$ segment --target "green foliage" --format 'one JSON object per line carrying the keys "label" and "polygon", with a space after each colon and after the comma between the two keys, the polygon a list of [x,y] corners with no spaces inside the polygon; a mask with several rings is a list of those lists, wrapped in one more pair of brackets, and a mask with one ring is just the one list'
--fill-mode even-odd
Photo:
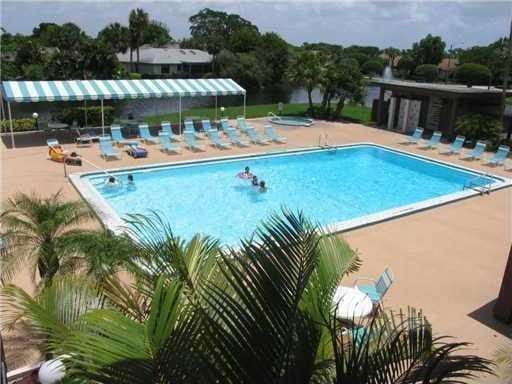
{"label": "green foliage", "polygon": [[[101,106],[90,106],[86,108],[84,107],[79,107],[62,109],[57,112],[54,117],[57,120],[70,125],[76,121],[79,127],[85,127],[85,111],[87,111],[87,126],[101,126]],[[104,121],[106,126],[110,125],[114,120],[114,108],[110,106],[104,106]]]}
{"label": "green foliage", "polygon": [[413,72],[416,67],[414,59],[409,55],[402,55],[397,65],[397,69],[403,76],[407,77]]}
{"label": "green foliage", "polygon": [[120,52],[124,53],[129,49],[130,32],[127,27],[123,26],[119,23],[110,23],[98,33],[97,38],[100,42],[109,47],[114,53]]}
{"label": "green foliage", "polygon": [[23,76],[25,79],[36,80],[44,80],[45,78],[45,74],[43,65],[37,64],[31,64],[23,67]]}
{"label": "green foliage", "polygon": [[2,290],[2,313],[11,325],[16,320],[24,321],[32,332],[46,340],[47,352],[62,358],[69,382],[128,383],[337,383],[423,383],[456,381],[462,383],[473,378],[475,373],[490,373],[489,361],[461,353],[467,343],[450,343],[432,336],[432,328],[423,315],[412,310],[396,315],[382,312],[359,325],[342,329],[335,315],[334,294],[342,279],[359,268],[360,258],[339,236],[327,236],[301,214],[285,210],[281,216],[273,216],[258,228],[253,238],[241,241],[241,247],[221,249],[218,242],[198,235],[188,242],[175,237],[169,226],[157,217],[133,216],[129,219],[132,237],[138,239],[132,258],[127,265],[134,282],[127,285],[114,274],[97,286],[92,280],[75,278],[57,278],[33,299],[19,288],[8,286]]}
{"label": "green foliage", "polygon": [[20,72],[20,68],[13,62],[7,61],[3,59],[2,59],[0,65],[1,69],[0,73],[2,81],[7,80],[15,80],[22,75]]}
{"label": "green foliage", "polygon": [[[24,118],[20,119],[14,119],[12,120],[13,126],[13,131],[16,132],[30,131],[35,130],[35,120],[31,118]],[[10,131],[10,124],[9,120],[2,120],[0,123],[2,132],[6,132]]]}
{"label": "green foliage", "polygon": [[228,46],[231,51],[237,53],[246,53],[255,50],[259,46],[260,42],[260,34],[258,30],[254,28],[250,27],[244,27],[238,31],[232,34],[229,38],[229,42]]}
{"label": "green foliage", "polygon": [[446,44],[440,36],[433,36],[429,34],[418,43],[414,43],[412,49],[412,55],[415,61],[416,65],[427,64],[438,65],[442,60],[444,56],[444,52]]}
{"label": "green foliage", "polygon": [[262,60],[266,68],[267,74],[265,81],[265,84],[270,85],[281,83],[284,79],[289,60],[288,45],[279,35],[273,32],[262,34],[261,36],[259,46],[257,46],[256,55],[260,60]]}
{"label": "green foliage", "polygon": [[427,82],[433,82],[438,79],[438,73],[439,73],[437,65],[429,64],[423,64],[418,66],[417,66],[414,72],[417,78]]}
{"label": "green foliage", "polygon": [[143,35],[143,43],[148,44],[154,47],[161,47],[166,45],[172,43],[173,39],[170,35],[169,27],[164,23],[154,20],[152,20],[147,26],[144,30]]}
{"label": "green foliage", "polygon": [[455,130],[457,134],[464,135],[467,139],[472,141],[474,145],[477,140],[486,140],[497,144],[502,128],[501,123],[495,116],[480,114],[467,114],[458,117],[456,124]]}
{"label": "green foliage", "polygon": [[385,65],[384,67],[383,63],[379,60],[372,59],[367,61],[361,66],[361,69],[362,73],[369,75],[382,75]]}
{"label": "green foliage", "polygon": [[292,61],[288,69],[287,77],[290,82],[295,85],[304,86],[308,94],[309,112],[313,112],[312,90],[320,83],[322,67],[324,59],[323,55],[314,51],[305,50],[297,55]]}
{"label": "green foliage", "polygon": [[130,72],[129,75],[129,79],[133,80],[137,80],[142,79],[142,75],[138,73]]}
{"label": "green foliage", "polygon": [[149,24],[149,15],[142,8],[138,8],[131,11],[129,15],[129,32],[130,62],[130,66],[132,66],[132,54],[133,50],[136,50],[137,57],[136,62],[135,71],[139,73],[139,63],[140,59],[139,52],[139,48],[143,43],[144,33],[147,28]]}
{"label": "green foliage", "polygon": [[500,84],[503,82],[503,78],[506,60],[508,39],[502,38],[487,46],[476,46],[460,50],[458,57],[460,64],[476,63],[488,67],[491,72],[491,82],[494,84]]}
{"label": "green foliage", "polygon": [[43,53],[40,46],[36,42],[32,40],[27,40],[18,45],[14,62],[17,67],[20,68],[34,64],[39,65],[44,63]]}
{"label": "green foliage", "polygon": [[490,70],[486,66],[479,64],[471,63],[467,63],[459,66],[457,69],[455,74],[457,81],[469,85],[467,86],[478,85],[486,85],[490,82],[492,75]]}

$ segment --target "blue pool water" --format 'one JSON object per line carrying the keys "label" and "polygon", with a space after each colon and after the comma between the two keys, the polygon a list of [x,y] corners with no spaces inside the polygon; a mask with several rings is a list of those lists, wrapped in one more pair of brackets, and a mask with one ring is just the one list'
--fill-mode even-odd
{"label": "blue pool water", "polygon": [[[330,154],[325,151],[309,151],[276,156],[259,157],[157,168],[152,168],[148,171],[129,171],[134,175],[136,187],[132,189],[124,187],[114,190],[104,186],[104,176],[93,175],[87,176],[92,184],[121,218],[130,213],[148,213],[153,210],[157,211],[170,222],[176,234],[188,238],[199,232],[219,238],[225,244],[236,244],[240,238],[249,236],[261,221],[284,206],[293,209],[299,209],[322,225],[327,225],[461,191],[464,185],[476,178],[475,174],[370,145],[341,148]],[[246,181],[235,176],[247,165],[258,177],[266,182],[269,190],[261,194]],[[492,183],[498,181],[491,178],[479,179],[480,183]],[[121,175],[122,180],[126,179],[126,175]]]}

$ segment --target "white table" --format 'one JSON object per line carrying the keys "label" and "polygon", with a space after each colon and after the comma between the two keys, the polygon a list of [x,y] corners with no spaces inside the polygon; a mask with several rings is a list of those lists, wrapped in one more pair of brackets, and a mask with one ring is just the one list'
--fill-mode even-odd
{"label": "white table", "polygon": [[342,319],[351,320],[367,316],[373,311],[373,304],[370,298],[366,294],[355,288],[339,286],[336,291],[333,300],[333,302],[336,307],[336,317]]}

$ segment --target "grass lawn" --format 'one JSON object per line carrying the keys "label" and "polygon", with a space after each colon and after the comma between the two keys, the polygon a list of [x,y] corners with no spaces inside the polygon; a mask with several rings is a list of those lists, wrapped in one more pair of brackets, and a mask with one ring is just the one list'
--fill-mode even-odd
{"label": "grass lawn", "polygon": [[[365,123],[370,123],[371,109],[363,106],[350,104],[345,106],[342,115],[346,119],[356,122]],[[263,104],[261,105],[249,105],[246,109],[246,118],[266,117],[270,111],[277,114],[277,104]],[[215,114],[214,108],[195,108],[182,112],[183,119],[189,116],[194,117],[214,119]],[[177,112],[167,114],[150,116],[144,119],[149,125],[158,125],[162,121],[168,121],[177,122],[179,117]],[[308,104],[284,104],[283,115],[303,115],[307,109]],[[224,116],[232,118],[243,114],[243,106],[225,107]],[[219,113],[218,117],[220,117],[220,110]]]}

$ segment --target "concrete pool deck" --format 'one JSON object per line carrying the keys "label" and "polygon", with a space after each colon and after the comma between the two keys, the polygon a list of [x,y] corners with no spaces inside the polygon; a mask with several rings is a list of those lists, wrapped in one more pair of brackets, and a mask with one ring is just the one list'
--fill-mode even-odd
{"label": "concrete pool deck", "polygon": [[[474,343],[472,352],[491,358],[498,345],[510,340],[512,328],[492,319],[492,305],[497,296],[512,238],[512,188],[506,188],[487,195],[478,196],[389,221],[346,232],[344,236],[351,246],[359,251],[363,262],[361,271],[344,282],[349,285],[357,276],[378,276],[387,265],[391,267],[398,280],[386,296],[385,305],[393,309],[404,308],[408,305],[422,309],[432,323],[436,333],[454,336],[460,340]],[[455,156],[440,155],[438,150],[423,150],[414,145],[400,145],[405,136],[392,132],[351,123],[334,123],[317,121],[314,126],[306,128],[289,128],[274,126],[278,133],[288,138],[288,144],[265,146],[252,145],[248,148],[238,148],[222,151],[209,146],[206,152],[195,153],[184,149],[182,155],[167,155],[160,152],[157,146],[148,146],[151,155],[145,159],[133,159],[124,153],[121,160],[106,161],[100,158],[97,143],[88,148],[78,148],[73,144],[63,144],[67,149],[75,151],[101,167],[112,168],[213,157],[222,155],[252,153],[287,148],[318,146],[319,134],[328,134],[331,145],[361,142],[370,142],[403,150],[481,171],[512,178],[512,172],[504,171],[503,167],[486,167],[482,161],[464,161]],[[27,142],[24,148],[8,150],[2,144],[2,161],[1,190],[3,199],[19,191],[34,192],[45,195],[61,190],[65,199],[78,199],[79,195],[64,176],[62,164],[47,160],[47,149],[41,140],[39,147]],[[29,271],[16,277],[15,283],[28,288],[31,286]],[[81,167],[68,167],[68,173],[94,170],[93,166],[86,164]],[[253,119],[252,123],[258,129],[262,128],[265,119]]]}

